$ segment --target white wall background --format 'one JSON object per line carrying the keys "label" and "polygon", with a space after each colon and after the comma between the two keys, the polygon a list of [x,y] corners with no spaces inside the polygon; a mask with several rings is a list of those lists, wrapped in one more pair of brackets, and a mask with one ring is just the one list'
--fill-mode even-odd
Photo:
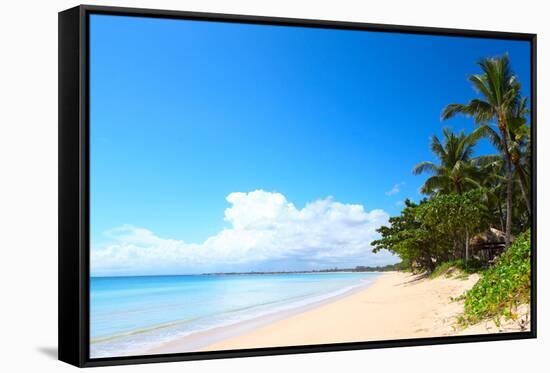
{"label": "white wall background", "polygon": [[[55,360],[57,340],[57,26],[57,12],[76,5],[76,1],[11,1],[2,2],[0,29],[0,304],[0,370],[5,372],[68,371],[73,368]],[[538,34],[539,176],[538,182],[539,256],[539,339],[531,340],[314,354],[104,368],[123,372],[169,371],[206,372],[234,371],[247,372],[297,372],[301,371],[332,372],[345,369],[365,371],[458,372],[474,371],[500,372],[541,371],[548,360],[550,322],[545,311],[548,302],[549,272],[545,270],[550,260],[548,255],[550,226],[545,218],[550,196],[546,192],[549,185],[550,140],[549,112],[546,105],[550,95],[550,25],[544,1],[526,0],[466,0],[447,2],[439,0],[334,1],[276,0],[158,0],[98,1],[94,4],[259,15],[338,20],[409,25],[529,32]]]}

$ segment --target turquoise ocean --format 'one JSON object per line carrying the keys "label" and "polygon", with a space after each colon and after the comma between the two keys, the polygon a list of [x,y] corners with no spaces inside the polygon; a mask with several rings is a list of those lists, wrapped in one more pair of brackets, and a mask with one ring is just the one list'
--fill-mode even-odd
{"label": "turquoise ocean", "polygon": [[170,276],[102,277],[91,277],[90,285],[90,357],[95,358],[137,354],[155,346],[198,332],[233,324],[282,311],[287,311],[318,303],[368,285],[377,277],[378,273],[305,273],[297,274],[188,275]]}

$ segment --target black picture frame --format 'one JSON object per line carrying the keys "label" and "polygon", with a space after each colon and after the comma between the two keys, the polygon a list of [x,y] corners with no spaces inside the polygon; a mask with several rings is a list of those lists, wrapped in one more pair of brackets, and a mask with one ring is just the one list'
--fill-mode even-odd
{"label": "black picture frame", "polygon": [[[536,34],[374,24],[349,22],[268,17],[113,7],[81,5],[59,13],[59,204],[59,319],[59,360],[80,367],[227,358],[381,348],[536,338],[537,325],[536,208],[536,162],[537,158],[536,117]],[[531,48],[531,82],[532,194],[532,263],[531,329],[527,332],[378,341],[238,350],[104,358],[89,358],[89,144],[89,98],[88,94],[89,72],[89,18],[90,14],[100,14],[272,25],[331,29],[362,30],[386,32],[516,40],[529,41]]]}

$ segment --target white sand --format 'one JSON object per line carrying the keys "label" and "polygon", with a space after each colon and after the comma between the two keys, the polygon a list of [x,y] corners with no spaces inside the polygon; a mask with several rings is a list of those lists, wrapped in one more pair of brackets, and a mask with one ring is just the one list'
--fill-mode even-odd
{"label": "white sand", "polygon": [[189,352],[193,346],[202,350],[221,350],[352,342],[460,335],[518,331],[519,327],[514,323],[508,323],[499,329],[492,323],[484,323],[462,330],[456,330],[456,317],[463,311],[463,303],[450,299],[460,296],[477,282],[478,276],[472,275],[465,279],[439,277],[434,280],[399,272],[384,273],[370,287],[347,296],[298,313],[246,322],[237,325],[215,329],[170,342],[146,352],[149,353]]}

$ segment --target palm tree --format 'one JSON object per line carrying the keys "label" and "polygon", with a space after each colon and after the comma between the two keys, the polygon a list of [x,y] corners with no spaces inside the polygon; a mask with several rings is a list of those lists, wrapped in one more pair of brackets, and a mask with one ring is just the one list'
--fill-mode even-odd
{"label": "palm tree", "polygon": [[427,179],[421,188],[421,192],[427,195],[456,193],[461,194],[466,191],[479,187],[479,169],[475,163],[475,158],[471,157],[473,153],[475,144],[485,133],[481,130],[477,130],[466,136],[463,130],[457,135],[452,132],[449,128],[443,128],[444,141],[443,145],[437,136],[432,136],[431,147],[432,151],[439,159],[439,164],[427,161],[417,164],[413,170],[413,175],[418,175],[422,173],[430,173],[433,175]]}
{"label": "palm tree", "polygon": [[[420,163],[414,167],[413,174],[417,175],[426,172],[433,174],[427,179],[421,188],[421,192],[428,195],[447,194],[455,193],[460,194],[473,189],[481,188],[480,182],[484,181],[483,174],[483,170],[479,165],[489,164],[494,156],[484,156],[472,158],[475,145],[485,133],[483,128],[479,128],[467,135],[462,131],[457,135],[448,128],[443,129],[444,140],[443,145],[437,136],[432,136],[431,147],[432,151],[439,159],[439,164],[426,161]],[[466,230],[465,240],[464,257],[467,262],[469,258],[469,232]],[[459,243],[458,237],[454,237],[453,242],[455,253]]]}
{"label": "palm tree", "polygon": [[530,216],[531,216],[531,207],[528,183],[530,166],[530,140],[526,117],[529,112],[527,105],[527,98],[523,97],[511,111],[508,121],[508,128],[510,140],[510,145],[511,161],[514,166],[515,174],[517,175],[521,192]]}
{"label": "palm tree", "polygon": [[497,155],[486,155],[480,156],[475,159],[475,164],[480,168],[480,172],[482,175],[480,182],[482,190],[484,194],[485,203],[489,211],[492,211],[494,216],[498,217],[498,221],[491,221],[490,224],[498,224],[500,230],[505,232],[505,215],[502,208],[504,198],[504,190],[506,179],[503,167],[503,157],[499,154]]}
{"label": "palm tree", "polygon": [[443,110],[442,119],[446,120],[460,113],[474,118],[477,124],[485,124],[496,121],[500,135],[500,147],[504,160],[506,179],[506,247],[509,247],[512,227],[512,215],[513,169],[511,155],[509,147],[509,139],[508,124],[513,108],[518,106],[520,86],[517,76],[512,72],[507,54],[501,57],[483,59],[478,63],[484,73],[471,75],[469,80],[475,88],[483,97],[470,100],[467,104],[450,104]]}
{"label": "palm tree", "polygon": [[[527,208],[529,217],[531,213],[530,195],[529,193],[530,187],[528,183],[530,168],[530,144],[529,131],[525,117],[528,112],[526,97],[517,102],[519,103],[511,111],[507,122],[508,142],[508,149],[510,156],[510,161],[513,166],[513,175],[517,177],[518,184],[520,188],[521,195]],[[504,142],[499,133],[490,126],[486,124],[479,127],[484,133],[484,136],[488,138],[499,152],[504,153],[503,144]]]}

